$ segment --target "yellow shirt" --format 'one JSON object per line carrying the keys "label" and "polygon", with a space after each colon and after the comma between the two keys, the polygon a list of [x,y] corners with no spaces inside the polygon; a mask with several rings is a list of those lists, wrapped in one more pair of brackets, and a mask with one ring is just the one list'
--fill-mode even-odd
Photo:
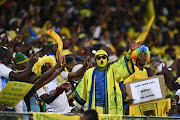
{"label": "yellow shirt", "polygon": [[144,70],[140,70],[137,66],[134,66],[135,70],[135,72],[126,79],[125,78],[124,84],[128,82],[135,81],[133,80],[138,80],[146,78],[148,78],[148,76],[147,72],[145,68],[142,69]]}
{"label": "yellow shirt", "polygon": [[165,46],[159,47],[153,46],[151,49],[151,53],[159,56],[159,57],[163,57],[165,54],[165,50],[170,46],[167,45]]}
{"label": "yellow shirt", "polygon": [[180,46],[176,45],[173,46],[173,47],[175,50],[176,55],[179,59],[180,57]]}

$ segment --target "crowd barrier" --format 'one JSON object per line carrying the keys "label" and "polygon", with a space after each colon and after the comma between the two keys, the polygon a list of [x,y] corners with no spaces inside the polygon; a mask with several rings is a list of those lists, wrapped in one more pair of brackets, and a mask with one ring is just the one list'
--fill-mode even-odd
{"label": "crowd barrier", "polygon": [[[66,114],[62,115],[54,113],[21,113],[5,112],[0,112],[0,120],[80,120],[80,114]],[[176,117],[162,117],[146,116],[131,116],[125,115],[121,116],[115,115],[111,115],[99,114],[99,120],[180,120],[180,118]]]}

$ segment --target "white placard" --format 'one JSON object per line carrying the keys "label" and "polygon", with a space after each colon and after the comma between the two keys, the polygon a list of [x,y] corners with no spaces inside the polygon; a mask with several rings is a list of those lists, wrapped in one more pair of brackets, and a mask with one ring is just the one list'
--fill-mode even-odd
{"label": "white placard", "polygon": [[134,100],[134,104],[148,101],[156,99],[162,98],[161,88],[160,87],[159,80],[158,78],[155,78],[151,79],[143,81],[130,84],[131,92],[132,92],[132,96]]}

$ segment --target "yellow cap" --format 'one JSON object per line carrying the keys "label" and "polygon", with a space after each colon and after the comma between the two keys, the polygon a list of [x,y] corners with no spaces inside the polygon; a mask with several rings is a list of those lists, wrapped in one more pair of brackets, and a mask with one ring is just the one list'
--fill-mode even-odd
{"label": "yellow cap", "polygon": [[98,50],[95,55],[94,57],[95,59],[97,55],[106,55],[108,58],[108,54],[103,50]]}
{"label": "yellow cap", "polygon": [[179,76],[175,82],[176,84],[177,82],[180,86],[180,78]]}

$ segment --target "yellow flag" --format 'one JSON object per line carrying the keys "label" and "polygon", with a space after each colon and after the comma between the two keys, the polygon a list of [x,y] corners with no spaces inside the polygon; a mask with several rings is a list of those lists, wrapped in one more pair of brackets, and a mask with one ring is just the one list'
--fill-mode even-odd
{"label": "yellow flag", "polygon": [[153,22],[155,18],[155,16],[152,16],[152,17],[147,25],[145,30],[140,34],[136,40],[136,43],[142,41],[144,41],[146,39],[147,35],[148,34]]}
{"label": "yellow flag", "polygon": [[155,16],[154,1],[155,0],[146,0],[145,4],[145,8],[143,16],[144,18],[144,24],[147,25],[149,20],[150,18],[151,20],[152,16]]}

